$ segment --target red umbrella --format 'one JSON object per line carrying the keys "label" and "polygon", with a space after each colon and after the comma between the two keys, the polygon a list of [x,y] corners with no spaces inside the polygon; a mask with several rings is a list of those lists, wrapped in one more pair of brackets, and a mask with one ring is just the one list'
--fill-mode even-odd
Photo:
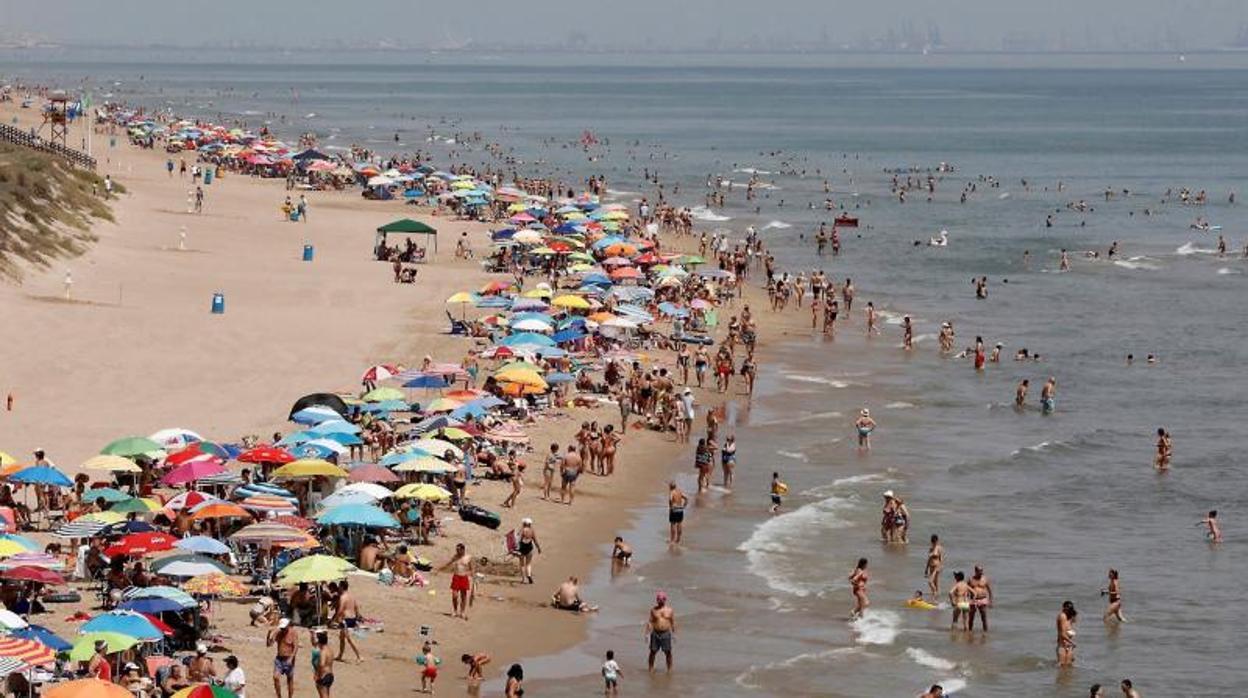
{"label": "red umbrella", "polygon": [[293,515],[281,515],[271,519],[273,522],[301,530],[309,530],[315,526],[315,522],[308,519]]}
{"label": "red umbrella", "polygon": [[365,371],[362,377],[362,381],[367,382],[375,382],[393,377],[399,373],[399,369],[394,364],[379,364],[371,367]]}
{"label": "red umbrella", "polygon": [[376,464],[364,464],[351,469],[349,473],[349,479],[353,482],[388,483],[399,482],[400,478],[388,469]]}
{"label": "red umbrella", "polygon": [[204,478],[221,474],[228,470],[219,461],[212,459],[204,460],[190,460],[167,474],[162,478],[162,482],[167,485],[181,485]]}
{"label": "red umbrella", "polygon": [[284,465],[298,459],[283,448],[266,445],[261,445],[245,451],[238,456],[237,460],[241,462],[260,464],[263,463],[272,463]]}
{"label": "red umbrella", "polygon": [[171,550],[178,539],[168,534],[157,532],[134,533],[123,537],[115,544],[105,550],[105,554],[110,557],[119,556],[140,556],[156,552]]}
{"label": "red umbrella", "polygon": [[44,568],[26,565],[28,566],[19,566],[0,572],[0,577],[7,580],[35,582],[56,585],[62,585],[66,582],[61,575],[54,571]]}
{"label": "red umbrella", "polygon": [[159,618],[151,614],[145,613],[138,613],[147,620],[158,630],[164,635],[168,637],[174,635],[174,629],[169,625],[160,620]]}

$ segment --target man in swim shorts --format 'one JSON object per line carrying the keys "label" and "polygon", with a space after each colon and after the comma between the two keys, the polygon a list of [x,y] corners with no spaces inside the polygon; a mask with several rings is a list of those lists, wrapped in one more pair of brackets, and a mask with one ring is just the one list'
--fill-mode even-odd
{"label": "man in swim shorts", "polygon": [[1051,414],[1055,409],[1056,381],[1055,377],[1050,377],[1046,382],[1042,388],[1040,399],[1042,411],[1043,414]]}
{"label": "man in swim shorts", "polygon": [[982,566],[976,565],[972,576],[968,583],[972,593],[970,614],[967,620],[967,631],[973,630],[974,621],[977,612],[981,619],[982,629],[988,632],[987,609],[993,605],[993,592],[990,580],[986,575]]}
{"label": "man in swim shorts", "polygon": [[293,698],[295,681],[294,674],[296,658],[299,648],[299,641],[297,633],[291,628],[289,618],[280,618],[277,627],[269,632],[266,639],[266,646],[276,646],[276,653],[274,664],[273,682],[277,698],[281,698],[282,694],[281,685],[283,676],[286,681],[288,698]]}
{"label": "man in swim shorts", "polygon": [[566,495],[567,504],[571,505],[574,499],[574,485],[583,469],[583,460],[579,453],[575,444],[570,444],[564,457],[561,469],[561,480],[560,503],[564,503]]}
{"label": "man in swim shorts", "polygon": [[645,631],[649,641],[648,670],[653,673],[654,669],[654,661],[658,652],[662,651],[665,656],[667,670],[670,674],[673,665],[672,642],[676,626],[674,614],[674,610],[667,604],[668,599],[666,594],[661,591],[656,594],[656,604],[650,609]]}
{"label": "man in swim shorts", "polygon": [[688,501],[687,497],[673,480],[669,484],[669,544],[680,544],[683,533],[683,524],[685,509]]}
{"label": "man in swim shorts", "polygon": [[464,544],[460,543],[456,545],[455,556],[447,563],[440,568],[440,572],[454,568],[450,587],[452,598],[453,617],[468,620],[467,611],[469,604],[469,596],[472,589],[472,578],[475,572],[475,563],[467,552]]}

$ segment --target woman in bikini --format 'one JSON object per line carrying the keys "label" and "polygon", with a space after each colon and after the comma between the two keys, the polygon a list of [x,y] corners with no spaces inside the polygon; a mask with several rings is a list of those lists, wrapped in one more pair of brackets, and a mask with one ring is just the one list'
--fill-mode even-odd
{"label": "woman in bikini", "polygon": [[602,452],[602,466],[603,474],[609,476],[613,474],[614,470],[616,453],[620,442],[620,437],[615,432],[613,423],[605,425],[601,436]]}
{"label": "woman in bikini", "polygon": [[592,421],[590,426],[590,430],[587,436],[587,442],[589,457],[586,467],[591,472],[599,475],[603,474],[602,456],[603,450],[600,430],[596,421]]}
{"label": "woman in bikini", "polygon": [[867,594],[867,586],[869,579],[867,570],[868,562],[867,558],[860,558],[848,578],[855,603],[854,609],[851,613],[851,618],[861,618],[870,604]]}
{"label": "woman in bikini", "polygon": [[1113,619],[1120,623],[1128,622],[1122,612],[1122,598],[1118,570],[1110,568],[1108,572],[1108,581],[1107,586],[1102,592],[1108,599],[1108,605],[1103,617],[1106,622]]}
{"label": "woman in bikini", "polygon": [[733,486],[733,478],[736,461],[736,444],[734,435],[728,435],[726,439],[725,443],[721,451],[721,467],[723,474],[723,487],[728,490],[731,490]]}
{"label": "woman in bikini", "polygon": [[573,436],[578,446],[579,455],[586,468],[590,468],[589,451],[589,444],[590,426],[589,422],[583,422],[579,431]]}
{"label": "woman in bikini", "polygon": [[1073,666],[1075,659],[1075,652],[1076,646],[1074,639],[1076,634],[1075,627],[1077,612],[1072,601],[1064,601],[1056,621],[1057,633],[1056,651],[1057,663],[1059,667],[1066,667]]}

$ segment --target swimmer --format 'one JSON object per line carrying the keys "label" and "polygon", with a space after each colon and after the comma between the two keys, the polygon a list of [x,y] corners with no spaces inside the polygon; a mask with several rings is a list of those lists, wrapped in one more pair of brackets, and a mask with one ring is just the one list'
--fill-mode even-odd
{"label": "swimmer", "polygon": [[967,622],[970,618],[972,591],[965,579],[964,572],[956,571],[953,576],[955,581],[954,585],[950,590],[948,596],[953,611],[950,629],[956,629],[967,630]]}
{"label": "swimmer", "polygon": [[1072,601],[1064,601],[1057,617],[1056,625],[1057,629],[1056,655],[1058,667],[1065,667],[1073,666],[1075,659],[1075,652],[1076,646],[1074,639],[1076,632],[1074,627],[1077,619],[1077,612]]}
{"label": "swimmer", "polygon": [[1022,410],[1024,408],[1029,387],[1029,379],[1023,379],[1018,385],[1016,389],[1015,404],[1016,409]]}
{"label": "swimmer", "polygon": [[1120,684],[1120,688],[1123,694],[1124,698],[1140,698],[1139,692],[1134,689],[1132,681],[1129,679],[1123,679]]}
{"label": "swimmer", "polygon": [[1102,619],[1106,622],[1113,619],[1120,623],[1128,622],[1122,612],[1122,598],[1118,571],[1111,568],[1108,572],[1108,582],[1106,588],[1101,590],[1102,596],[1107,596],[1108,600],[1108,605]]}
{"label": "swimmer", "polygon": [[861,618],[870,604],[867,594],[867,586],[869,579],[867,570],[868,562],[867,558],[860,558],[848,578],[851,588],[851,592],[855,601],[855,605],[851,613],[851,619]]}
{"label": "swimmer", "polygon": [[1040,399],[1042,412],[1044,414],[1050,414],[1054,411],[1055,407],[1056,381],[1055,377],[1050,377],[1046,382],[1042,388]]}
{"label": "swimmer", "polygon": [[1159,471],[1167,471],[1170,465],[1172,453],[1172,441],[1170,436],[1164,428],[1158,428],[1157,432],[1156,451],[1154,462],[1155,468]]}
{"label": "swimmer", "polygon": [[870,436],[876,427],[876,422],[871,418],[869,409],[864,408],[860,411],[860,415],[855,422],[855,426],[858,434],[858,445],[860,450],[870,450]]}
{"label": "swimmer", "polygon": [[944,550],[937,534],[931,534],[930,543],[924,574],[927,579],[930,592],[934,601],[938,597],[940,589],[939,575],[943,568]]}
{"label": "swimmer", "polygon": [[936,684],[930,687],[928,691],[920,695],[918,698],[944,698],[945,694],[942,685]]}
{"label": "swimmer", "polygon": [[1070,271],[1070,262],[1067,250],[1063,248],[1060,252],[1059,271]]}
{"label": "swimmer", "polygon": [[1206,526],[1206,534],[1211,543],[1221,543],[1223,539],[1219,524],[1217,518],[1218,514],[1217,510],[1211,510],[1206,517],[1198,525],[1202,525]]}
{"label": "swimmer", "polygon": [[908,315],[903,318],[903,345],[906,350],[910,350],[913,349],[913,325],[910,317]]}

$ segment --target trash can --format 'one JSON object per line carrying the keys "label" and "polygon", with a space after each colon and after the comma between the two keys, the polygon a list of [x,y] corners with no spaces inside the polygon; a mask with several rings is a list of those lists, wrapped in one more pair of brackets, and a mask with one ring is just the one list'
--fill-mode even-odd
{"label": "trash can", "polygon": [[314,246],[311,244],[304,244],[303,249],[302,257],[302,261],[309,262],[313,261],[314,257]]}
{"label": "trash can", "polygon": [[111,148],[115,148],[116,146],[116,139],[117,138],[113,137],[109,139],[109,147]]}
{"label": "trash can", "polygon": [[205,168],[204,173],[204,178],[203,180],[205,185],[209,185],[212,183],[214,176],[214,170],[211,168]]}
{"label": "trash can", "polygon": [[225,301],[223,292],[214,292],[212,299],[211,310],[212,314],[223,314],[225,311]]}

